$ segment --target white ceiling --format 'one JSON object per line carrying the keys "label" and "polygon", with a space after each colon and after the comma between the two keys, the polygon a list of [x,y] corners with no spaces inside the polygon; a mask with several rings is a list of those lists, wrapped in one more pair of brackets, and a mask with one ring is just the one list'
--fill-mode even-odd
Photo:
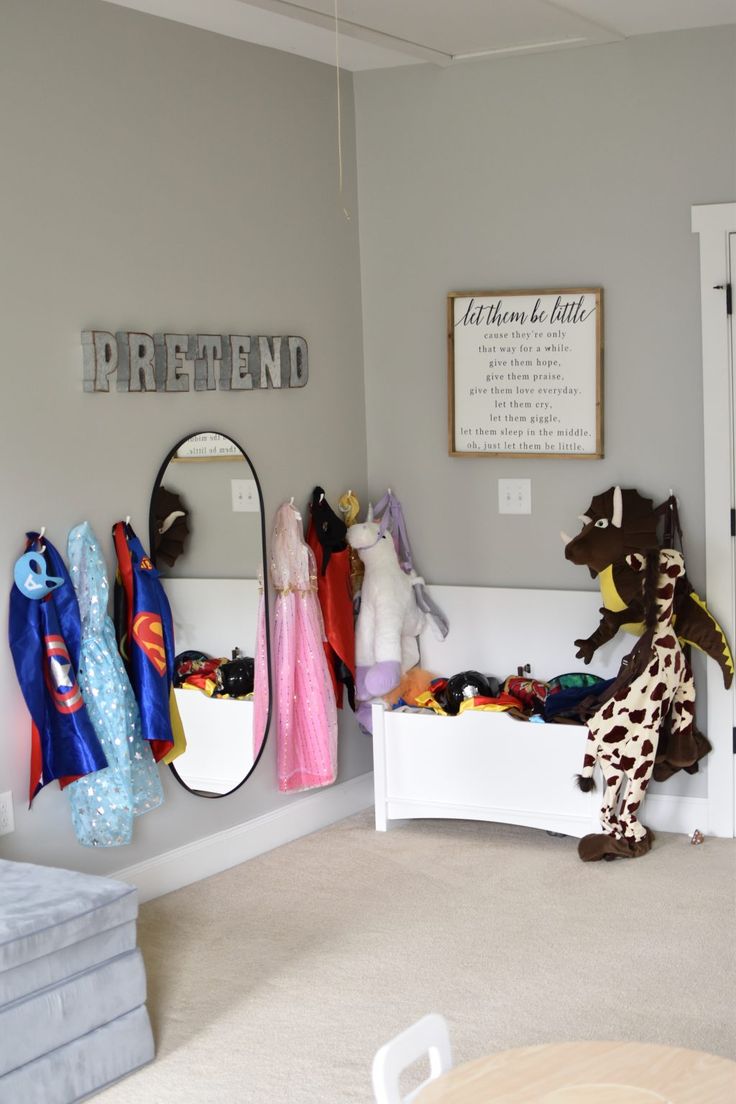
{"label": "white ceiling", "polygon": [[[353,71],[427,62],[444,66],[482,57],[502,56],[610,42],[636,35],[736,23],[736,0],[105,0],[129,8],[334,65],[338,46],[340,66]],[[335,36],[335,8],[337,3],[339,36]]]}

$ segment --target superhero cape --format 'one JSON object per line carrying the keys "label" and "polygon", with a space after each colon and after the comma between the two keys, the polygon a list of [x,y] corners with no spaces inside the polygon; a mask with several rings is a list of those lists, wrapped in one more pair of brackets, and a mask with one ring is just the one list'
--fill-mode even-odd
{"label": "superhero cape", "polygon": [[342,709],[344,685],[346,689],[350,706],[355,711],[355,642],[350,550],[345,539],[347,526],[332,510],[326,500],[321,487],[315,487],[310,505],[310,520],[305,541],[311,547],[316,559],[318,599],[322,612],[326,638],[324,645],[337,706]]}
{"label": "superhero cape", "polygon": [[32,729],[29,805],[44,785],[56,779],[62,788],[78,778],[107,767],[107,760],[88,714],[76,677],[80,651],[81,625],[77,598],[62,558],[45,536],[42,543],[37,533],[27,533],[26,551],[33,549],[43,556],[49,573],[63,579],[63,584],[38,601],[28,598],[14,585],[11,591],[9,614],[9,641],[18,681],[31,717]]}
{"label": "superhero cape", "polygon": [[157,571],[129,524],[120,521],[113,526],[113,536],[118,565],[115,582],[114,597],[115,626],[119,649],[127,670],[140,710],[143,737],[149,741],[155,760],[170,762],[185,750],[186,744],[173,692],[175,648],[171,610]]}

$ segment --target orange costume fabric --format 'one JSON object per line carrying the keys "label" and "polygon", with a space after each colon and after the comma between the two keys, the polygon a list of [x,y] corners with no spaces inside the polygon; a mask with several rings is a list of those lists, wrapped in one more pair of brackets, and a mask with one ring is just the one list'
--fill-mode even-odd
{"label": "orange costume fabric", "polygon": [[326,638],[324,646],[338,709],[343,707],[343,685],[346,689],[350,705],[354,710],[355,658],[355,639],[351,576],[350,549],[346,546],[343,550],[331,551],[323,571],[324,551],[317,537],[313,518],[311,516],[306,537],[306,541],[314,553],[316,559],[318,600],[322,611]]}

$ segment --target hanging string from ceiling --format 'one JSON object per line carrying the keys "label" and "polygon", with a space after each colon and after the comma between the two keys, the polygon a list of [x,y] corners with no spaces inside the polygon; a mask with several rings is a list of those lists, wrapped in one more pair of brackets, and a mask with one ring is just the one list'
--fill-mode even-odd
{"label": "hanging string from ceiling", "polygon": [[335,51],[335,62],[337,97],[337,130],[339,198],[342,204],[342,211],[346,221],[351,221],[352,217],[350,212],[344,204],[343,175],[342,130],[341,107],[340,70],[339,45],[339,23],[338,0],[334,0]]}

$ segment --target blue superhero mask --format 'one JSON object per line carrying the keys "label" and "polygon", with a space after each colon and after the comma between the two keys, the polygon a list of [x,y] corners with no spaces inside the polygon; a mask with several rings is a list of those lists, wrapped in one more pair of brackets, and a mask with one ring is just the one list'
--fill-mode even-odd
{"label": "blue superhero mask", "polygon": [[48,575],[45,559],[39,552],[29,551],[20,557],[16,562],[14,568],[14,581],[19,590],[28,598],[35,600],[41,600],[49,593],[63,584],[63,578]]}

